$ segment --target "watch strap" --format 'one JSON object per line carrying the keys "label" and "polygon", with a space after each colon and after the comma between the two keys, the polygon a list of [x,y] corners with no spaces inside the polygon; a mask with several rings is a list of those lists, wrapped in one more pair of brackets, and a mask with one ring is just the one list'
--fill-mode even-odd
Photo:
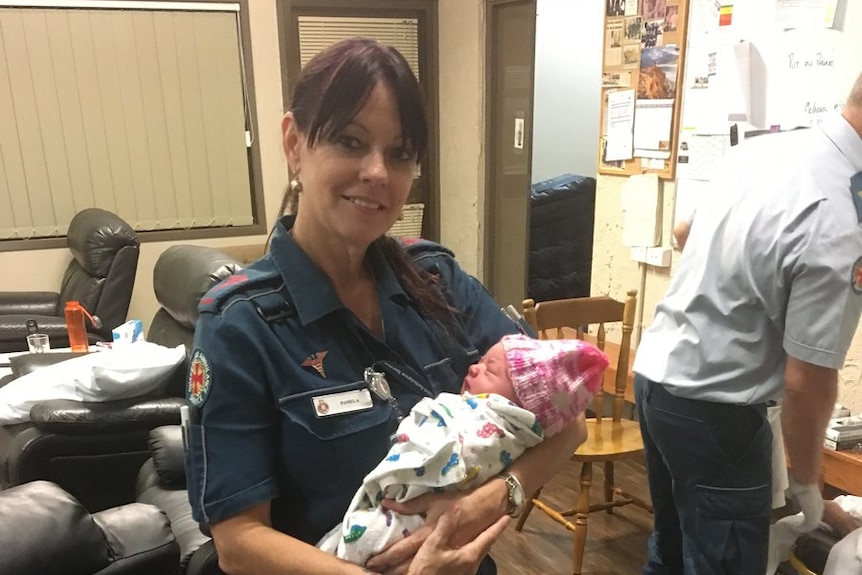
{"label": "watch strap", "polygon": [[517,477],[510,473],[499,473],[495,477],[503,480],[507,487],[507,504],[508,502],[507,514],[514,519],[520,516],[524,509],[526,500],[526,496],[523,487]]}

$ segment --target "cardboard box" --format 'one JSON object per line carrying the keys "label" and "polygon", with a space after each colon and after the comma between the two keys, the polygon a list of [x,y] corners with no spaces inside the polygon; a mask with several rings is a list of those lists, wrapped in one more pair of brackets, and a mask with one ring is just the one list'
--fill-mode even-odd
{"label": "cardboard box", "polygon": [[143,339],[143,330],[141,320],[130,320],[115,328],[112,332],[113,346],[123,345],[136,342]]}

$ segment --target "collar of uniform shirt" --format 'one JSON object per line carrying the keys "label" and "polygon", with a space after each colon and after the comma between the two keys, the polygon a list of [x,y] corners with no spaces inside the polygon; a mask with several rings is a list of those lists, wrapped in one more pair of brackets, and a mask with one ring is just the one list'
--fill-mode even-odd
{"label": "collar of uniform shirt", "polygon": [[[272,237],[270,254],[283,279],[292,299],[301,323],[306,325],[344,307],[332,288],[328,279],[317,267],[288,233],[294,224],[295,216],[285,216],[277,223]],[[381,295],[403,305],[407,305],[409,299],[380,251],[375,247],[370,247],[368,255],[370,265],[377,281]]]}
{"label": "collar of uniform shirt", "polygon": [[830,114],[830,115],[821,122],[820,127],[826,135],[849,161],[856,172],[862,171],[862,138],[853,128],[842,115],[838,113]]}

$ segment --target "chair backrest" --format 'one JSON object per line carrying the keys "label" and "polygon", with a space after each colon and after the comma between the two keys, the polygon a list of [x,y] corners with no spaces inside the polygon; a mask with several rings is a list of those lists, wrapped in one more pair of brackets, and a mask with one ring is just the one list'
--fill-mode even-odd
{"label": "chair backrest", "polygon": [[[535,303],[532,299],[523,300],[524,319],[537,333],[540,339],[551,339],[574,338],[592,340],[601,350],[606,351],[606,324],[618,322],[621,324],[621,336],[614,379],[613,420],[618,422],[622,417],[625,405],[625,393],[628,382],[628,371],[631,341],[637,302],[637,290],[628,290],[624,303],[606,296],[553,300]],[[604,392],[601,388],[595,398],[596,420],[601,423],[603,413],[603,398]],[[591,325],[597,325],[594,337],[588,335],[586,329]]]}
{"label": "chair backrest", "polygon": [[61,286],[57,315],[62,317],[66,301],[77,300],[92,314],[100,317],[102,328],[98,329],[88,324],[88,330],[110,340],[112,329],[125,322],[135,281],[140,248],[139,240],[134,229],[117,215],[99,208],[89,208],[77,213],[70,223],[67,234],[67,244],[73,257],[65,272]]}
{"label": "chair backrest", "polygon": [[[161,307],[154,316],[147,334],[147,340],[164,346],[173,347],[182,344],[186,346],[187,355],[191,353],[194,331],[198,316],[198,305],[202,296],[220,282],[244,267],[241,263],[216,248],[191,245],[170,246],[159,257],[154,267],[153,278],[155,295]],[[180,370],[180,377],[168,387],[168,396],[184,396],[185,370]]]}

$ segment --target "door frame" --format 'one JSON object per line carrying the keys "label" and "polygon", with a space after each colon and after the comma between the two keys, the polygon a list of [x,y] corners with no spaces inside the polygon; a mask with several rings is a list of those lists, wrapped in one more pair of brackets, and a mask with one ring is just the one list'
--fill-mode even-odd
{"label": "door frame", "polygon": [[[527,4],[533,6],[533,33],[532,52],[530,58],[532,62],[529,81],[531,94],[529,107],[525,112],[525,151],[527,155],[527,180],[531,180],[532,161],[533,113],[535,82],[535,45],[537,0],[485,0],[485,62],[484,66],[485,100],[484,104],[485,108],[484,134],[485,166],[483,214],[482,263],[483,283],[492,294],[496,292],[495,282],[492,265],[498,256],[495,252],[493,239],[496,233],[496,159],[493,152],[495,142],[500,135],[494,122],[496,95],[492,89],[494,77],[495,63],[498,57],[497,47],[492,40],[494,36],[493,31],[497,23],[496,10],[502,6],[512,4]],[[525,244],[523,256],[527,272],[524,289],[526,294],[529,269],[529,246]],[[524,222],[529,226],[529,212]]]}

